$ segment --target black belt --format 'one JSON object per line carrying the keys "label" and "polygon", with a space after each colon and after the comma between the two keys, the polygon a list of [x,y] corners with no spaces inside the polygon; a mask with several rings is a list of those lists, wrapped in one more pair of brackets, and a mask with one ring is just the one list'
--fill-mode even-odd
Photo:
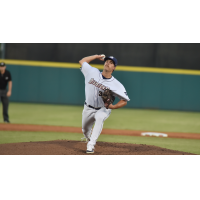
{"label": "black belt", "polygon": [[87,104],[87,103],[85,101],[85,105],[96,110],[100,110],[101,108],[102,107],[96,108],[92,106],[88,105]]}

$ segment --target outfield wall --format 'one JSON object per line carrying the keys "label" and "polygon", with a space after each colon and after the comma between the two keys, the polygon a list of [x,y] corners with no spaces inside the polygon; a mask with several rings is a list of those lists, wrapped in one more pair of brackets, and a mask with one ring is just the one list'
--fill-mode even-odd
{"label": "outfield wall", "polygon": [[[164,69],[118,66],[113,75],[116,78],[124,85],[131,100],[126,107],[135,108],[160,109],[173,110],[196,111],[200,111],[200,70],[188,70]],[[7,64],[7,69],[11,72],[13,81],[13,90],[10,100],[14,102],[50,103],[55,104],[60,104],[83,105],[85,98],[84,77],[79,68],[79,64],[73,63],[59,63],[24,61],[4,60]],[[101,70],[103,69],[101,65],[93,65]]]}

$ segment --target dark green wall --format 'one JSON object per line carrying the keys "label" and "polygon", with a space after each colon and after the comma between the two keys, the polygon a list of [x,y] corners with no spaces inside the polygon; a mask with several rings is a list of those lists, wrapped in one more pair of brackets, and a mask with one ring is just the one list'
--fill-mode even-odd
{"label": "dark green wall", "polygon": [[160,109],[173,110],[199,111],[200,111],[200,76],[192,75],[167,74],[161,73],[156,73],[134,72],[115,72],[115,76],[118,80],[122,82],[127,90],[129,97],[131,101],[128,105],[129,107],[140,108]]}
{"label": "dark green wall", "polygon": [[7,65],[7,69],[11,72],[12,76],[13,84],[13,90],[12,95],[10,100],[18,102],[34,102],[47,103],[70,104],[78,105],[84,103],[84,78],[82,74],[79,69],[54,68],[40,67],[34,67],[11,65]]}
{"label": "dark green wall", "polygon": [[[200,76],[194,75],[185,75],[157,73],[136,72],[114,71],[113,76],[119,80],[125,87],[131,100],[126,107],[137,108],[163,109],[172,110],[200,111]],[[36,67],[12,65],[7,65],[7,69],[11,72],[13,81],[13,91],[10,100],[17,102],[29,102],[61,104],[83,105],[85,99],[84,78],[79,69],[63,68]]]}

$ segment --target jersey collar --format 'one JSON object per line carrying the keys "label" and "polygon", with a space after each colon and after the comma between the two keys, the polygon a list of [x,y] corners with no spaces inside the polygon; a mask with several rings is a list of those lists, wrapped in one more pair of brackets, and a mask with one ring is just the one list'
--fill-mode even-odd
{"label": "jersey collar", "polygon": [[112,81],[114,79],[113,75],[111,78],[106,78],[102,75],[102,71],[100,74],[101,79],[108,81]]}

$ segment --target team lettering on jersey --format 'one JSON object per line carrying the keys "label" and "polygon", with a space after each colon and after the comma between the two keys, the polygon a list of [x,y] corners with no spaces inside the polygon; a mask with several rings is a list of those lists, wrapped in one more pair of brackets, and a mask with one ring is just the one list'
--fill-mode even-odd
{"label": "team lettering on jersey", "polygon": [[109,88],[100,83],[98,83],[98,82],[93,79],[95,78],[91,78],[89,82],[88,83],[93,85],[98,88],[104,90],[109,89]]}

